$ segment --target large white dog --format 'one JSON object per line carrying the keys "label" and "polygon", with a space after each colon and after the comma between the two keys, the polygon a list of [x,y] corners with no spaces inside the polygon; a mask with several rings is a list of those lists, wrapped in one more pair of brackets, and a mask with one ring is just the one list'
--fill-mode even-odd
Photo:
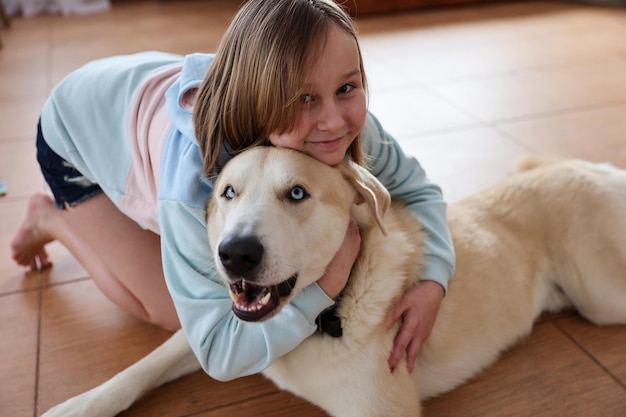
{"label": "large white dog", "polygon": [[[388,371],[387,360],[397,328],[386,328],[390,307],[421,271],[423,231],[405,207],[390,202],[388,193],[366,170],[346,161],[334,169],[294,151],[274,148],[254,148],[231,160],[217,179],[208,217],[209,238],[218,269],[233,293],[234,313],[247,320],[263,320],[275,314],[289,299],[320,276],[342,242],[350,217],[356,218],[361,229],[362,249],[335,313],[342,325],[342,337],[314,334],[293,351],[278,360],[264,372],[276,384],[320,406],[331,415],[342,417],[419,417],[421,400],[451,390],[495,361],[503,350],[527,336],[540,313],[574,307],[587,319],[598,324],[626,323],[626,173],[610,166],[577,161],[544,164],[539,160],[528,160],[528,171],[513,176],[497,185],[450,206],[448,216],[457,256],[456,270],[434,328],[421,351],[413,375],[399,365],[393,374]],[[180,330],[151,354],[102,385],[53,408],[44,416],[112,416],[129,406],[147,390],[200,368]],[[254,268],[238,263],[254,261]],[[293,291],[282,291],[287,284]]]}

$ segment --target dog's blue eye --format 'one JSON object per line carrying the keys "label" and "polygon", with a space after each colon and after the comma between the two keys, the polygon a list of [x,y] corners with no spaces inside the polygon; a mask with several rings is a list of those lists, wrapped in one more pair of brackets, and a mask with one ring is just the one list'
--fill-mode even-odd
{"label": "dog's blue eye", "polygon": [[228,185],[225,189],[223,193],[223,195],[226,199],[230,200],[234,198],[235,197],[235,193],[234,188],[230,185]]}
{"label": "dog's blue eye", "polygon": [[308,194],[302,186],[295,186],[290,190],[289,194],[289,198],[292,200],[298,201],[302,200],[307,197]]}

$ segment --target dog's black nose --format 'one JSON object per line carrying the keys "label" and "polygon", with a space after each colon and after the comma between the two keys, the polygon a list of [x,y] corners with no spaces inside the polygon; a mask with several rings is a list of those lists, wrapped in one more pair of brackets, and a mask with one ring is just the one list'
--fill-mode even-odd
{"label": "dog's black nose", "polygon": [[218,253],[220,261],[226,270],[240,278],[245,278],[252,281],[250,275],[259,264],[263,256],[264,251],[264,247],[256,236],[247,235],[249,236],[229,236],[220,243],[218,249]]}

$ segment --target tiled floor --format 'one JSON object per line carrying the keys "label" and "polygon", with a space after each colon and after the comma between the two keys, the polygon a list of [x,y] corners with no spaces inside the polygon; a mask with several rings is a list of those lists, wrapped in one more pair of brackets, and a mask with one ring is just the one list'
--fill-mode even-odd
{"label": "tiled floor", "polygon": [[[530,152],[546,152],[626,165],[626,9],[603,8],[575,3],[544,2],[501,4],[358,18],[358,25],[371,88],[370,107],[411,154],[418,156],[432,179],[441,184],[448,199],[454,201],[506,176],[517,158]],[[41,273],[27,273],[10,261],[9,243],[22,218],[29,194],[45,188],[34,159],[34,128],[40,107],[54,84],[69,71],[88,60],[107,55],[153,49],[175,52],[214,51],[220,36],[239,1],[214,0],[209,2],[169,1],[117,2],[109,13],[79,17],[40,16],[30,19],[14,19],[11,27],[0,30],[4,47],[0,51],[0,177],[8,183],[9,192],[0,203],[0,415],[16,417],[38,415],[50,406],[99,383],[144,355],[168,337],[168,333],[133,319],[106,300],[76,261],[58,244],[51,247],[54,267]],[[542,320],[528,340],[505,354],[500,362],[466,386],[425,404],[425,416],[625,416],[626,408],[626,327],[596,328],[571,314]],[[322,411],[276,389],[259,375],[223,384],[198,373],[156,390],[124,414],[130,416],[323,416]]]}

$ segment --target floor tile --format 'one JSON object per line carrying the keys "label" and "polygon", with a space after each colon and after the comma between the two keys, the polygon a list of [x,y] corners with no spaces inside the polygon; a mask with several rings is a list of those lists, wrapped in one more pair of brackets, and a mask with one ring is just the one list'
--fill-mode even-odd
{"label": "floor tile", "polygon": [[478,121],[426,89],[418,87],[408,87],[403,89],[382,91],[377,91],[373,85],[370,97],[370,104],[369,108],[380,121],[387,131],[393,135],[396,139],[401,140],[407,137],[449,129],[457,129],[463,127],[470,127],[478,125]]}
{"label": "floor tile", "polygon": [[0,83],[0,101],[13,100],[18,100],[41,97],[47,95],[47,61],[47,47],[44,45],[29,45],[29,54],[25,55],[20,48],[11,48],[7,54],[0,59],[0,79],[2,79],[2,83]]}
{"label": "floor tile", "polygon": [[[602,366],[621,383],[625,390],[626,390],[626,356],[623,349],[626,345],[626,328],[623,326],[604,326],[600,327],[592,324],[577,316],[560,318],[556,323],[556,326],[566,333]],[[626,392],[624,394],[626,399]]]}
{"label": "floor tile", "polygon": [[[37,124],[42,107],[45,101],[45,95],[39,97],[8,101],[8,102],[0,100],[0,105],[2,109],[0,112],[0,146],[4,142],[8,141],[21,140],[29,142],[34,149]],[[0,165],[0,171],[4,170],[5,165]]]}
{"label": "floor tile", "polygon": [[[133,37],[137,32],[137,25],[131,26],[132,20],[137,20],[141,16],[133,15],[118,15],[115,10],[110,10],[103,13],[80,15],[59,16],[55,15],[50,15],[50,38],[52,48],[66,46],[71,47],[90,41],[113,39],[117,40],[126,37]],[[115,19],[115,26],[111,25],[112,19]]]}
{"label": "floor tile", "polygon": [[[206,415],[207,410],[230,410],[230,417],[245,416],[241,411],[242,405],[250,402],[254,403],[258,399],[267,396],[275,396],[277,389],[272,383],[260,375],[241,378],[230,382],[219,382],[212,379],[201,371],[195,373],[163,386],[152,391],[125,412],[121,413],[119,417],[155,417],[159,416],[166,417]],[[277,403],[276,408],[281,408],[284,403]],[[264,416],[266,408],[261,406],[264,411]],[[284,399],[285,395],[278,395]]]}
{"label": "floor tile", "polygon": [[625,389],[608,375],[590,358],[583,353],[550,322],[536,327],[529,339],[519,346],[504,354],[496,364],[474,380],[452,392],[427,402],[424,412],[426,416],[473,417],[527,416],[540,417],[565,416],[571,417],[610,416],[626,415]]}
{"label": "floor tile", "polygon": [[512,123],[499,124],[496,129],[506,134],[516,142],[534,152],[581,158],[597,162],[610,162],[626,168],[626,115],[626,104],[622,104],[554,115],[547,117]]}
{"label": "floor tile", "polygon": [[[626,29],[606,24],[603,19],[581,21],[571,18],[571,9],[556,5],[542,14],[540,8],[530,13],[524,13],[525,6],[520,3],[499,6],[500,16],[494,16],[496,7],[491,8],[491,14],[480,17],[480,8],[470,8],[458,11],[452,15],[444,13],[407,13],[403,26],[394,24],[394,30],[381,33],[364,31],[361,41],[363,53],[370,60],[383,62],[396,70],[403,82],[432,83],[474,77],[483,77],[506,73],[518,73],[530,69],[547,68],[611,58],[624,49],[623,39]],[[570,21],[569,25],[554,26],[559,20]],[[406,24],[409,18],[413,24]]]}
{"label": "floor tile", "polygon": [[564,68],[555,68],[538,71],[518,73],[489,78],[439,84],[430,87],[443,97],[469,114],[484,122],[495,122],[519,118],[526,118],[559,112],[577,110],[592,106],[609,105],[626,102],[626,85],[619,80],[618,74],[626,73],[626,60],[615,59]]}
{"label": "floor tile", "polygon": [[30,291],[17,294],[0,296],[0,358],[0,387],[0,415],[15,417],[32,417],[34,413],[34,407],[36,380],[37,352],[37,343],[39,295],[37,291]]}
{"label": "floor tile", "polygon": [[103,382],[148,353],[168,337],[169,333],[152,326],[142,323],[123,312],[102,295],[91,280],[53,286],[43,290],[42,319],[40,350],[38,408],[41,412],[68,398]]}
{"label": "floor tile", "polygon": [[40,15],[28,19],[18,18],[12,18],[10,27],[2,29],[2,40],[4,46],[0,55],[0,65],[4,65],[9,59],[18,55],[25,56],[32,55],[31,51],[35,50],[39,47],[43,46],[47,46],[50,35],[50,17],[47,15]]}
{"label": "floor tile", "polygon": [[[570,33],[559,33],[543,39],[531,38],[524,38],[506,43],[501,42],[457,44],[436,48],[430,43],[426,44],[423,50],[417,49],[414,53],[392,54],[385,55],[385,63],[397,71],[403,81],[427,84],[432,84],[474,78],[485,78],[496,75],[510,73],[515,74],[528,70],[536,70],[577,64],[615,57],[615,46],[620,42],[612,32],[610,33],[585,33],[574,36]],[[623,34],[617,37],[623,40]]]}
{"label": "floor tile", "polygon": [[327,417],[328,415],[318,408],[306,403],[302,400],[283,392],[257,398],[250,401],[245,401],[233,406],[225,407],[220,409],[207,411],[192,415],[195,417],[245,417],[261,415],[259,410],[263,410],[262,417],[290,417],[294,416],[305,417]]}

